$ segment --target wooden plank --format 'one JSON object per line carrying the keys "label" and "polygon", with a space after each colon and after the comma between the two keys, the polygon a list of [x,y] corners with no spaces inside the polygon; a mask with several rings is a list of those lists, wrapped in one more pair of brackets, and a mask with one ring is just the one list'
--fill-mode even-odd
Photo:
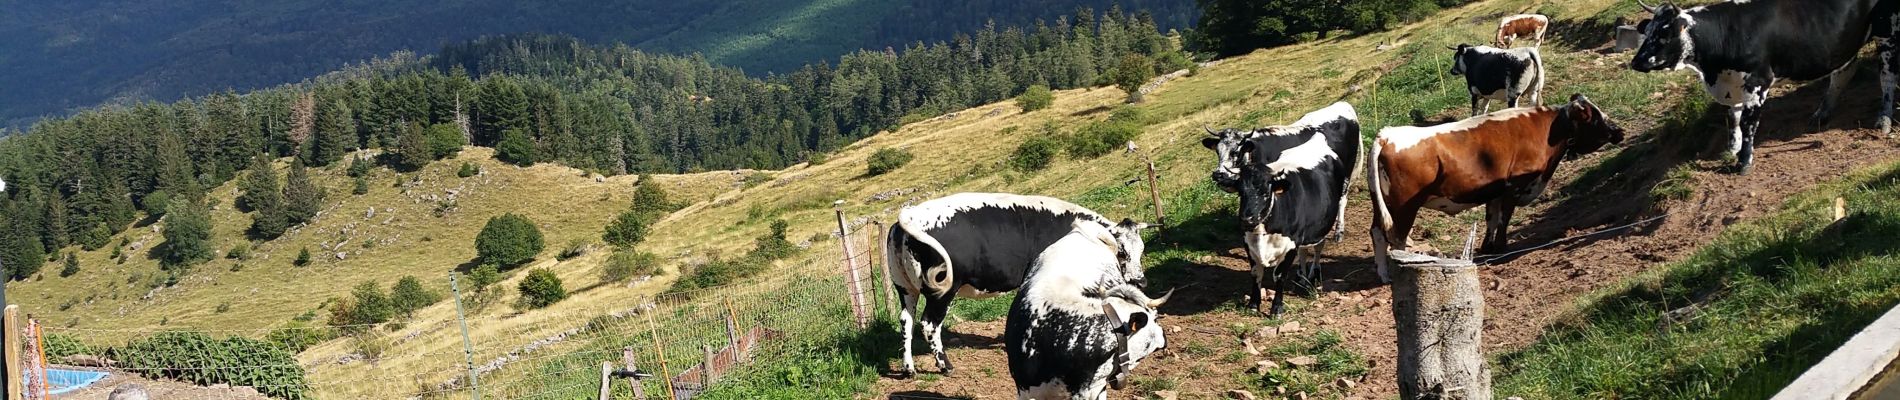
{"label": "wooden plank", "polygon": [[597,400],[610,400],[610,395],[609,390],[611,385],[612,363],[609,361],[603,361],[601,368],[600,382]]}
{"label": "wooden plank", "polygon": [[[622,354],[624,368],[631,373],[639,373],[635,363],[635,356],[631,347],[624,347]],[[628,376],[627,380],[637,400],[646,400],[646,395],[643,386],[637,377]]]}
{"label": "wooden plank", "polygon": [[18,305],[7,305],[4,310],[3,322],[4,326],[4,343],[6,351],[6,358],[5,362],[7,379],[6,395],[8,400],[22,400],[23,388],[20,376],[22,371],[22,346],[20,326],[18,317],[19,309]]}

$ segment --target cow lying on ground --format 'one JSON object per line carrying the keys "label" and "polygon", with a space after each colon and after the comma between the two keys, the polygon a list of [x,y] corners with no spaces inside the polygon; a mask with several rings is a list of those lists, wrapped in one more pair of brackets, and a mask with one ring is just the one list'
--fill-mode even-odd
{"label": "cow lying on ground", "polygon": [[1018,399],[1057,400],[1106,400],[1108,388],[1122,389],[1134,367],[1146,356],[1166,347],[1164,330],[1155,322],[1157,310],[1169,296],[1151,300],[1136,286],[1125,281],[1117,270],[1119,259],[1107,244],[1114,240],[1106,230],[1092,224],[1078,223],[1074,229],[1038,256],[1008,314],[1003,344],[1008,360],[1009,371],[1017,389]]}
{"label": "cow lying on ground", "polygon": [[1219,150],[1218,143],[1244,136],[1231,153],[1222,153],[1222,164],[1237,164],[1243,236],[1248,251],[1255,283],[1254,289],[1247,297],[1256,308],[1265,298],[1269,266],[1275,267],[1274,294],[1269,314],[1276,315],[1282,311],[1286,279],[1296,265],[1315,273],[1326,236],[1340,237],[1343,232],[1346,188],[1359,158],[1361,144],[1356,113],[1350,104],[1340,102],[1304,116],[1293,125],[1263,128],[1244,135],[1231,129],[1204,140],[1204,145]]}
{"label": "cow lying on ground", "polygon": [[1409,248],[1409,235],[1420,210],[1427,207],[1452,215],[1480,205],[1486,206],[1487,228],[1480,251],[1495,254],[1505,250],[1509,220],[1515,208],[1529,203],[1541,195],[1560,161],[1568,155],[1591,153],[1608,143],[1621,143],[1623,131],[1585,97],[1578,93],[1564,106],[1509,109],[1449,124],[1426,127],[1389,127],[1381,130],[1373,145],[1366,172],[1375,212],[1371,229],[1375,261],[1381,271],[1388,269],[1388,247]]}
{"label": "cow lying on ground", "polygon": [[1454,50],[1453,65],[1450,71],[1451,75],[1464,75],[1470,96],[1473,116],[1489,112],[1490,100],[1504,101],[1509,109],[1518,107],[1521,98],[1528,96],[1532,106],[1539,105],[1539,98],[1544,82],[1544,70],[1539,51],[1534,48],[1501,49],[1487,46],[1476,46],[1461,44],[1449,49]]}
{"label": "cow lying on ground", "polygon": [[1086,208],[1055,198],[994,193],[962,193],[931,200],[903,209],[888,235],[886,247],[887,266],[903,307],[900,317],[904,335],[904,374],[916,372],[910,346],[919,297],[929,295],[921,321],[940,370],[947,375],[953,370],[941,343],[942,324],[951,301],[958,296],[983,298],[1018,289],[1037,256],[1048,246],[1067,235],[1073,224],[1084,223],[1101,226],[1115,239],[1112,249],[1119,258],[1121,278],[1138,286],[1145,283],[1141,262],[1144,245],[1139,231],[1148,225],[1124,219],[1119,225]]}
{"label": "cow lying on ground", "polygon": [[1523,39],[1530,39],[1534,42],[1533,47],[1540,47],[1549,23],[1548,17],[1538,14],[1519,14],[1502,17],[1493,45],[1502,48],[1508,48],[1515,47],[1516,40]]}
{"label": "cow lying on ground", "polygon": [[1774,82],[1779,79],[1814,80],[1829,76],[1830,81],[1822,103],[1810,120],[1815,127],[1826,122],[1855,70],[1850,66],[1867,40],[1874,39],[1881,62],[1882,95],[1875,123],[1884,134],[1890,134],[1896,81],[1900,81],[1900,51],[1895,50],[1897,7],[1885,0],[1756,0],[1722,3],[1683,9],[1666,3],[1660,7],[1642,6],[1655,16],[1638,24],[1645,37],[1629,66],[1639,72],[1685,69],[1695,70],[1716,103],[1730,107],[1727,120],[1731,135],[1728,152],[1736,158],[1735,172],[1746,173],[1751,165],[1762,107]]}

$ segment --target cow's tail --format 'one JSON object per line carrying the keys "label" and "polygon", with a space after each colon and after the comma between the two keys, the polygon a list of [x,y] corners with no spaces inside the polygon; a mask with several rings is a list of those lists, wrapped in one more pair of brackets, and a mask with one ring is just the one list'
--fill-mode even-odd
{"label": "cow's tail", "polygon": [[[942,294],[948,291],[953,281],[954,270],[950,256],[940,242],[923,230],[914,229],[906,222],[901,220],[893,226],[886,244],[886,258],[894,281],[924,293]],[[922,243],[937,255],[942,261],[940,270],[928,270],[911,255],[911,260],[905,260],[908,250],[907,239]],[[905,279],[900,281],[895,278]]]}
{"label": "cow's tail", "polygon": [[1536,73],[1532,83],[1531,93],[1530,94],[1532,107],[1541,106],[1541,95],[1546,79],[1544,65],[1542,61],[1540,52],[1536,48],[1532,48],[1529,53],[1531,58],[1532,66]]}
{"label": "cow's tail", "polygon": [[1389,231],[1393,224],[1392,218],[1384,197],[1384,181],[1381,170],[1379,160],[1382,147],[1375,138],[1370,148],[1365,165],[1365,176],[1373,207],[1373,216],[1375,227],[1383,231]]}

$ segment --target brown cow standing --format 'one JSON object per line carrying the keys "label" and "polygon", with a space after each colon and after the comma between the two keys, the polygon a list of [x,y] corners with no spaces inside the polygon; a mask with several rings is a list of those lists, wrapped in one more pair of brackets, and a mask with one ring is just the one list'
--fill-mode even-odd
{"label": "brown cow standing", "polygon": [[1381,271],[1387,270],[1389,240],[1397,239],[1396,248],[1403,250],[1409,246],[1408,236],[1421,209],[1430,208],[1452,215],[1483,204],[1486,208],[1487,229],[1481,251],[1492,254],[1505,250],[1507,225],[1515,208],[1529,203],[1541,195],[1561,159],[1567,155],[1592,153],[1606,144],[1622,142],[1624,132],[1584,96],[1575,93],[1567,104],[1555,107],[1512,108],[1448,124],[1425,127],[1398,126],[1381,129],[1367,162],[1367,177],[1375,208],[1371,231],[1375,259]]}
{"label": "brown cow standing", "polygon": [[1517,40],[1528,38],[1535,42],[1532,47],[1540,47],[1549,23],[1548,17],[1538,14],[1519,14],[1504,17],[1500,23],[1494,44],[1498,48],[1512,48]]}

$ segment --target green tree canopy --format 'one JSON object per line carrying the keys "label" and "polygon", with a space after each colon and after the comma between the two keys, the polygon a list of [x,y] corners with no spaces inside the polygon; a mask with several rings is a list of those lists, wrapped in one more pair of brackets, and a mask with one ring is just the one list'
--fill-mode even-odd
{"label": "green tree canopy", "polygon": [[545,248],[544,239],[542,234],[531,220],[515,214],[509,213],[490,219],[479,234],[475,242],[479,260],[483,263],[494,264],[500,266],[516,266],[532,259]]}

